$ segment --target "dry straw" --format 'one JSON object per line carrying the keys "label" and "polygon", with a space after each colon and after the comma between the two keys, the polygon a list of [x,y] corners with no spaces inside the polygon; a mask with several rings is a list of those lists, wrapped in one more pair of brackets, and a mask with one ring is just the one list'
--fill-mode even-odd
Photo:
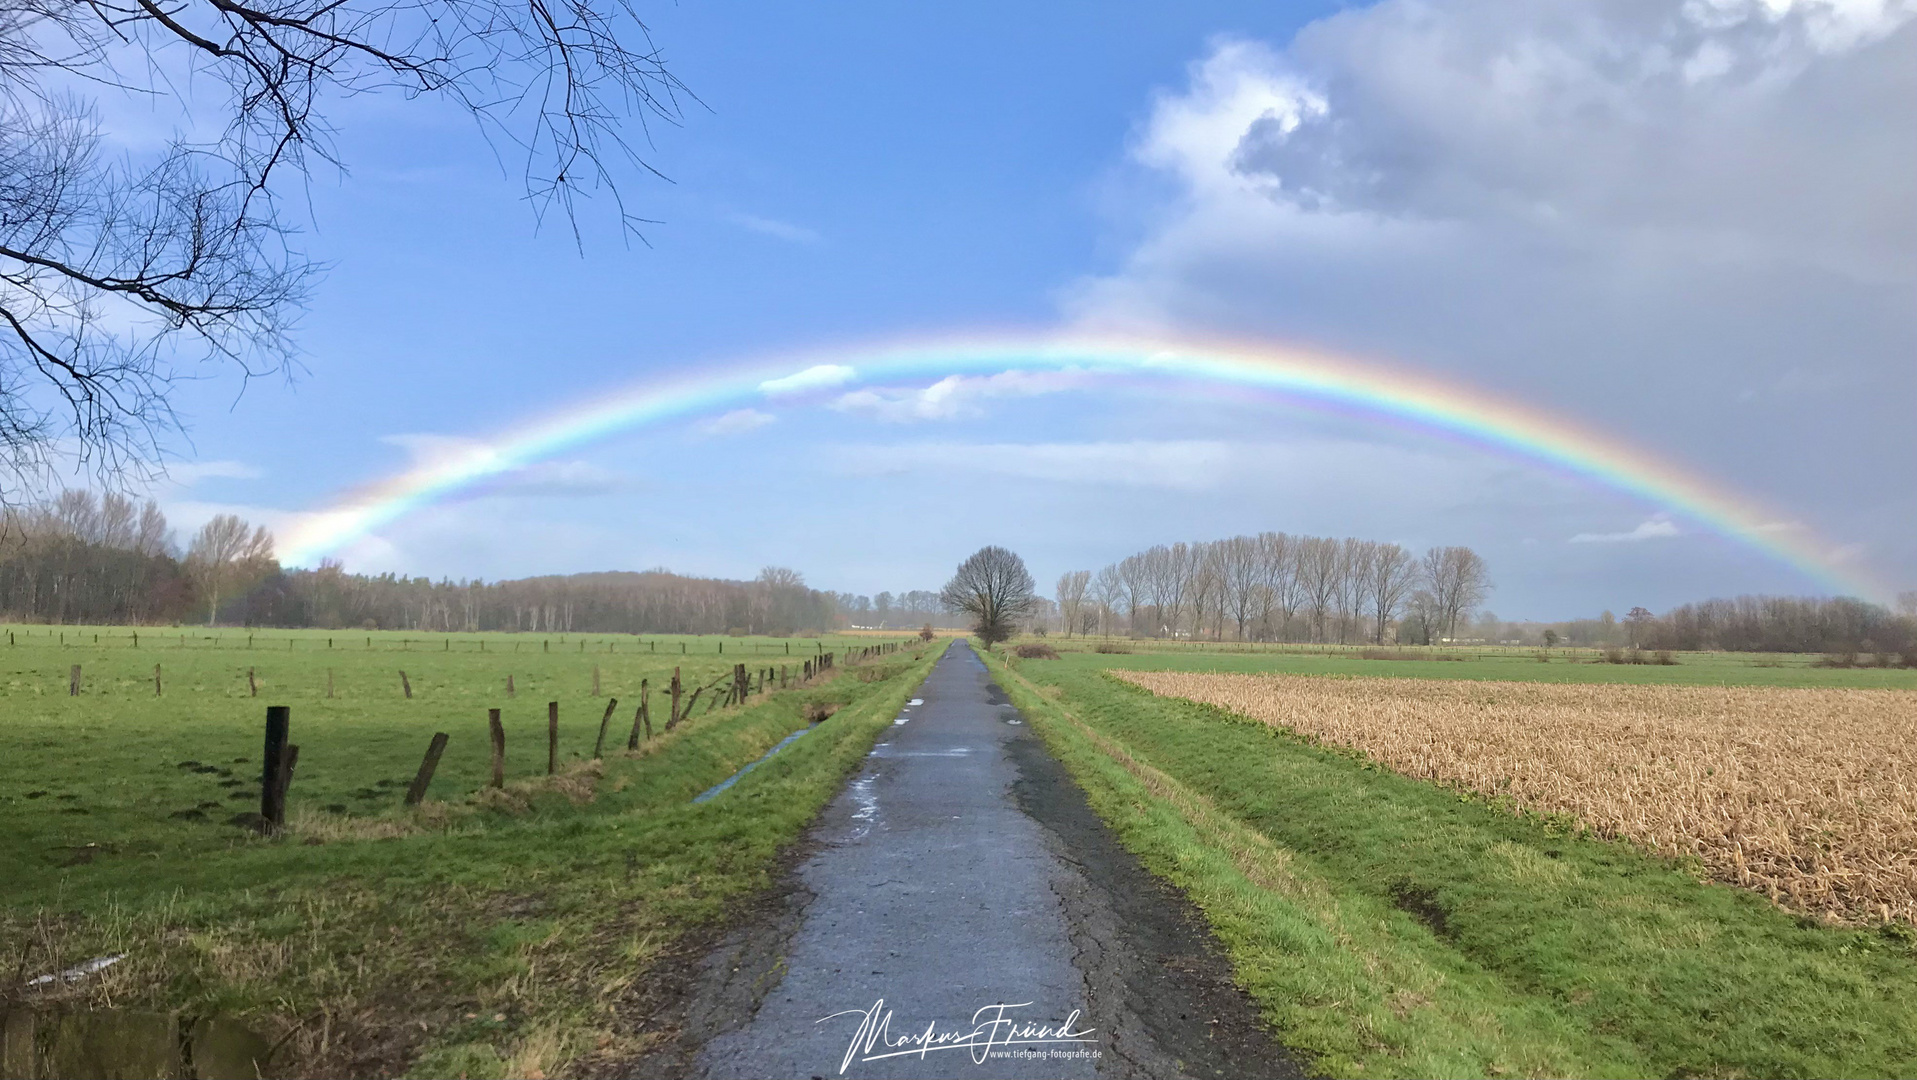
{"label": "dry straw", "polygon": [[1569,814],[1603,835],[1627,838],[1667,855],[1697,857],[1716,877],[1764,892],[1791,909],[1845,920],[1917,922],[1917,693],[1896,690],[1679,687],[1118,671],[1117,676],[1155,693],[1212,704],[1330,744],[1356,749],[1403,774],[1507,798],[1527,810]]}

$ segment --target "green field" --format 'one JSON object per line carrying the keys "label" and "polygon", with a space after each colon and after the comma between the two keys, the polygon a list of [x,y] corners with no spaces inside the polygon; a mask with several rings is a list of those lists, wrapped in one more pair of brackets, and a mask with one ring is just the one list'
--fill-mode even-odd
{"label": "green field", "polygon": [[[422,1075],[536,1074],[644,1049],[629,1011],[650,966],[685,934],[763,884],[778,850],[795,838],[859,760],[928,667],[930,651],[913,647],[852,665],[845,654],[883,638],[799,639],[141,630],[137,647],[126,628],[9,628],[0,658],[0,860],[9,878],[0,914],[0,959],[25,976],[124,951],[128,958],[74,992],[94,1004],[239,1017],[284,1044],[275,1072],[358,1075],[409,1068]],[[690,720],[666,736],[664,684],[678,665],[689,689],[732,668],[796,668],[824,650],[841,656],[829,677],[709,712],[702,696]],[[255,810],[266,705],[291,706],[291,741],[301,747],[283,836],[262,838],[230,820]],[[840,706],[832,716],[717,799],[694,807],[688,801],[802,728],[807,704]],[[434,731],[451,736],[425,806],[407,810],[401,797]],[[500,708],[507,744],[506,788],[491,792],[486,710]],[[654,739],[625,752],[641,679],[650,680]],[[547,778],[547,701],[560,704],[560,775]],[[608,699],[618,698],[603,762],[589,761]],[[82,694],[67,695],[73,664],[82,666]]]}
{"label": "green field", "polygon": [[1533,678],[1809,685],[1914,686],[1913,672],[1815,669],[1807,657],[1782,668],[1686,655],[1672,668],[1538,662],[1533,658],[1390,662],[1289,654],[1203,654],[1185,649],[1118,656],[1067,652],[1058,660],[1022,660],[1003,677],[1011,694],[1129,848],[1201,906],[1279,1036],[1327,1075],[1853,1076],[1908,1075],[1917,1070],[1917,937],[1906,927],[1851,929],[1820,925],[1779,910],[1762,895],[1704,881],[1693,868],[1381,769],[1353,753],[1323,747],[1207,706],[1153,696],[1102,674],[1106,668],[1291,672],[1465,678]]}
{"label": "green field", "polygon": [[1048,638],[1045,642],[1063,653],[1085,652],[1102,645],[1149,657],[1153,669],[1491,680],[1696,685],[1897,688],[1917,689],[1917,668],[1831,667],[1825,657],[1802,654],[1707,652],[1675,653],[1671,665],[1603,663],[1603,651],[1591,649],[1536,649],[1513,647],[1430,647],[1383,650],[1423,655],[1423,660],[1364,659],[1368,646],[1277,645],[1099,638]]}

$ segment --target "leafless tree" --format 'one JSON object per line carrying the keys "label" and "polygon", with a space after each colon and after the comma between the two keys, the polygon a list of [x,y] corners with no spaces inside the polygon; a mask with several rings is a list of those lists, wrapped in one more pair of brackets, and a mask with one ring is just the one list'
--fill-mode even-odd
{"label": "leafless tree", "polygon": [[1063,627],[1068,637],[1080,627],[1081,615],[1084,610],[1092,574],[1088,571],[1068,571],[1058,579],[1056,591],[1058,606]]}
{"label": "leafless tree", "polygon": [[[1300,581],[1298,573],[1298,553],[1300,546],[1295,537],[1281,532],[1265,532],[1258,535],[1259,569],[1263,613],[1260,622],[1263,635],[1283,639],[1289,632],[1290,626],[1300,605]],[[1271,625],[1274,614],[1277,618],[1276,626]]]}
{"label": "leafless tree", "polygon": [[1445,637],[1454,637],[1460,621],[1488,595],[1491,586],[1486,565],[1481,557],[1468,547],[1448,546],[1429,549],[1423,558],[1421,566],[1425,589],[1431,593],[1436,603],[1437,627]]}
{"label": "leafless tree", "polygon": [[1310,610],[1313,630],[1313,640],[1321,642],[1328,640],[1327,625],[1340,585],[1340,554],[1338,542],[1331,538],[1305,537],[1300,540],[1298,547],[1298,575],[1303,593]]}
{"label": "leafless tree", "polygon": [[1370,579],[1369,592],[1372,605],[1372,641],[1383,644],[1385,633],[1404,605],[1407,595],[1417,580],[1418,567],[1408,551],[1398,544],[1386,543],[1376,547],[1369,566]]}
{"label": "leafless tree", "polygon": [[1224,607],[1224,579],[1216,544],[1199,542],[1189,545],[1188,584],[1186,591],[1191,612],[1191,635],[1194,640],[1203,636],[1206,622],[1216,616],[1214,627],[1220,632]]}
{"label": "leafless tree", "polygon": [[1129,587],[1116,564],[1102,567],[1095,576],[1092,585],[1092,596],[1096,603],[1099,617],[1098,630],[1101,634],[1110,634],[1116,631],[1115,622],[1120,611],[1129,609]]}
{"label": "leafless tree", "polygon": [[1233,620],[1238,639],[1246,640],[1247,628],[1259,605],[1258,587],[1260,566],[1257,539],[1252,537],[1238,536],[1219,542],[1214,546],[1223,592],[1223,603],[1226,614]]}
{"label": "leafless tree", "polygon": [[[618,198],[621,176],[645,165],[624,132],[627,120],[676,119],[685,90],[664,65],[628,0],[208,0],[8,0],[0,5],[0,464],[16,487],[66,453],[107,477],[157,461],[176,422],[169,405],[172,384],[209,364],[253,377],[292,370],[292,331],[317,269],[297,248],[282,204],[314,165],[338,164],[328,107],[342,97],[386,91],[452,100],[470,112],[490,139],[514,158],[537,216],[560,211],[578,238],[577,198],[592,192],[608,193],[623,228],[639,223]],[[110,153],[110,141],[139,142],[104,130],[98,107],[77,91],[132,96],[167,123],[169,110],[185,121],[184,101],[219,117],[212,129],[174,136],[159,152],[137,156]]]}
{"label": "leafless tree", "polygon": [[1117,571],[1124,586],[1125,618],[1129,632],[1135,636],[1147,631],[1146,621],[1149,617],[1144,613],[1156,607],[1155,578],[1148,570],[1147,553],[1138,553],[1121,560],[1117,565]]}
{"label": "leafless tree", "polygon": [[949,611],[966,614],[971,618],[975,635],[988,647],[1013,635],[1019,621],[1031,612],[1035,604],[1034,582],[1020,557],[1005,548],[987,545],[962,562],[941,591],[941,600]]}
{"label": "leafless tree", "polygon": [[1431,645],[1435,636],[1442,633],[1441,625],[1442,619],[1439,602],[1429,589],[1420,588],[1413,591],[1407,600],[1405,620],[1400,624],[1399,643]]}
{"label": "leafless tree", "polygon": [[213,623],[217,617],[222,594],[228,594],[275,569],[273,539],[264,526],[252,527],[235,515],[223,514],[210,519],[195,535],[188,548],[186,566],[208,604],[208,624]]}

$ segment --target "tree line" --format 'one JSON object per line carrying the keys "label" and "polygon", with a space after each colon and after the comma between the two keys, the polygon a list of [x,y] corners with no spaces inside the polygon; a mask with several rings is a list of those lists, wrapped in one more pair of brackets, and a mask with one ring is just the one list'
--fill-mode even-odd
{"label": "tree line", "polygon": [[1453,637],[1492,589],[1485,561],[1467,546],[1432,547],[1420,556],[1395,543],[1266,532],[1221,540],[1153,546],[1093,572],[1082,570],[1062,574],[1056,586],[1058,619],[1065,633],[1274,641],[1432,643]]}
{"label": "tree line", "polygon": [[1849,597],[1795,597],[1758,595],[1714,599],[1682,605],[1658,617],[1637,607],[1622,621],[1626,643],[1640,648],[1843,654],[1910,654],[1917,650],[1917,595],[1907,593],[1900,601],[1901,614],[1884,606]]}
{"label": "tree line", "polygon": [[770,566],[751,582],[691,577],[664,571],[590,573],[489,582],[348,573],[335,561],[311,570],[280,567],[270,532],[231,515],[218,515],[194,533],[182,549],[158,504],[70,489],[51,500],[0,511],[0,617],[27,622],[150,624],[193,623],[301,627],[465,631],[791,634],[834,627],[843,621],[834,595],[808,588],[798,571]]}

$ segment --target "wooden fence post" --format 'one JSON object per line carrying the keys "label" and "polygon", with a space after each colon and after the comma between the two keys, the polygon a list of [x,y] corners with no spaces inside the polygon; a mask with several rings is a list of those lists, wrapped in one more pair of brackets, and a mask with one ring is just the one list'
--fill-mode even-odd
{"label": "wooden fence post", "polygon": [[600,674],[600,670],[599,666],[595,664],[592,670],[592,688],[591,695],[595,697],[600,696],[601,691]]}
{"label": "wooden fence post", "polygon": [[81,665],[76,664],[71,666],[69,676],[69,696],[79,696],[82,678],[82,669]]}
{"label": "wooden fence post", "polygon": [[400,669],[399,673],[405,698],[408,700],[412,699],[412,692],[409,679],[404,671]]}
{"label": "wooden fence post", "polygon": [[506,695],[510,698],[516,697],[516,692],[513,675],[509,674],[506,679]]}
{"label": "wooden fence post", "polygon": [[290,708],[286,706],[268,706],[266,713],[266,722],[261,771],[261,815],[263,831],[276,831],[284,822],[283,759],[286,755],[290,725]]}
{"label": "wooden fence post", "polygon": [[333,669],[329,668],[326,671],[326,695],[329,699],[334,697],[334,676]]}
{"label": "wooden fence post", "polygon": [[492,771],[491,786],[495,788],[503,788],[504,771],[505,737],[499,709],[490,709],[488,717],[492,754]]}
{"label": "wooden fence post", "polygon": [[641,738],[642,723],[644,726],[645,738],[650,739],[651,735],[648,711],[649,685],[648,679],[642,679],[639,704],[635,712],[635,718],[628,742],[628,750],[636,750]]}
{"label": "wooden fence post", "polygon": [[434,775],[438,763],[448,740],[448,735],[442,731],[433,736],[419,769],[404,798],[404,806],[417,806],[422,800]]}
{"label": "wooden fence post", "polygon": [[257,697],[257,682],[255,676],[255,668],[249,667],[247,674],[250,696]]}
{"label": "wooden fence post", "polygon": [[609,722],[617,705],[618,698],[609,698],[598,732],[593,757],[596,761],[602,757],[604,741]]}
{"label": "wooden fence post", "polygon": [[675,666],[669,688],[671,700],[669,718],[665,728],[670,732],[677,724],[681,717],[681,702],[682,686],[679,668]]}
{"label": "wooden fence post", "polygon": [[549,775],[556,774],[558,734],[559,702],[551,701],[548,706],[549,764],[548,771]]}
{"label": "wooden fence post", "polygon": [[161,665],[156,663],[154,670],[154,684],[156,696],[162,696],[162,676]]}

